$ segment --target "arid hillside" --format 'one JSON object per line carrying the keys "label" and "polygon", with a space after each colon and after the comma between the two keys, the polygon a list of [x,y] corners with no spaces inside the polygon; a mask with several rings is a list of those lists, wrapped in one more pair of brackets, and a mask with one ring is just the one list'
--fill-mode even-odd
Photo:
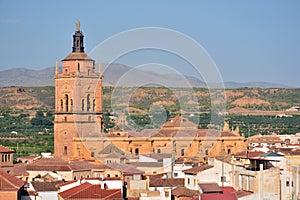
{"label": "arid hillside", "polygon": [[[192,90],[187,88],[177,89],[173,89],[158,87],[153,87],[133,88],[127,87],[116,90],[112,87],[104,87],[103,94],[103,98],[104,112],[111,110],[111,105],[113,105],[114,109],[121,110],[129,104],[133,113],[131,114],[143,114],[152,107],[160,105],[170,112],[178,112],[180,109],[187,112],[194,112],[198,110],[205,112],[209,112],[211,105],[211,99],[215,105],[221,102],[226,102],[227,112],[237,114],[252,114],[256,115],[265,114],[269,114],[273,115],[281,113],[292,107],[300,106],[300,89],[251,89],[247,88],[235,89],[228,89],[225,91],[226,95],[226,99],[215,98],[216,93],[210,93],[209,90],[201,88]],[[50,110],[54,110],[54,87],[14,87],[0,88],[0,104],[2,108],[21,109],[29,109],[38,110],[36,109]]]}

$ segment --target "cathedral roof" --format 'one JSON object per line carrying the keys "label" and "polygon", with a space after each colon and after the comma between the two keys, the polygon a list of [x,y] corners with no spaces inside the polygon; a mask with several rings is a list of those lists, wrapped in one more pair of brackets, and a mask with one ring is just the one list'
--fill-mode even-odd
{"label": "cathedral roof", "polygon": [[102,154],[106,154],[117,153],[122,155],[126,154],[125,153],[113,144],[110,144],[104,148],[98,153],[99,155]]}
{"label": "cathedral roof", "polygon": [[71,53],[66,57],[62,60],[64,61],[75,60],[80,60],[95,61],[84,52],[73,52]]}

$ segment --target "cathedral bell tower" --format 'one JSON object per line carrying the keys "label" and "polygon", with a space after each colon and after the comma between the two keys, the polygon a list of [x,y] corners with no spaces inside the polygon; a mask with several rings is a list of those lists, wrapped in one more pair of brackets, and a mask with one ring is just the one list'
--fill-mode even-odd
{"label": "cathedral bell tower", "polygon": [[[85,139],[87,138],[100,136],[102,127],[102,78],[101,67],[100,63],[98,72],[95,72],[95,61],[84,52],[83,39],[84,37],[80,29],[80,22],[77,20],[75,33],[73,36],[73,43],[72,52],[62,60],[62,66],[60,70],[56,62],[55,85],[55,109],[54,132],[54,155],[62,158],[66,160],[77,159],[93,159],[94,155],[93,149],[94,148],[84,144]],[[78,146],[78,141],[82,142]]]}

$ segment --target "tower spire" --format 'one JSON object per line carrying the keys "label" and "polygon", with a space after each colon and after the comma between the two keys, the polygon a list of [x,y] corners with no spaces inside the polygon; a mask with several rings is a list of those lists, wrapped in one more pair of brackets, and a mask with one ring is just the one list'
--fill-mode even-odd
{"label": "tower spire", "polygon": [[77,20],[76,25],[76,30],[74,35],[73,36],[73,43],[72,52],[84,52],[83,39],[84,36],[83,35],[80,29],[80,22],[81,21]]}
{"label": "tower spire", "polygon": [[78,19],[76,22],[76,32],[80,32],[80,21]]}

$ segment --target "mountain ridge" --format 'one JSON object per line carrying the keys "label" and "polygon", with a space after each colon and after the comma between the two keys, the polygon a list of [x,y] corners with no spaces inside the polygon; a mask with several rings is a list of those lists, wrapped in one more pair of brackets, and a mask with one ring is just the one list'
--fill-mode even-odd
{"label": "mountain ridge", "polygon": [[[174,74],[160,74],[155,72],[138,69],[134,68],[121,64],[112,64],[108,66],[104,66],[104,72],[103,85],[108,86],[114,86],[117,84],[123,86],[145,86],[144,82],[151,86],[156,85],[161,85],[167,87],[185,87],[183,88],[191,87],[207,88],[205,83],[197,78],[193,76]],[[19,67],[11,69],[0,71],[0,87],[20,86],[27,87],[54,86],[55,67],[48,67],[40,70],[36,70],[24,68]],[[263,81],[255,82],[247,82],[243,83],[232,81],[225,81],[224,84],[225,88],[232,88],[230,89],[247,87],[250,88],[295,88],[282,84],[278,83],[262,82]],[[222,86],[220,83],[214,83],[213,86],[217,88]]]}

